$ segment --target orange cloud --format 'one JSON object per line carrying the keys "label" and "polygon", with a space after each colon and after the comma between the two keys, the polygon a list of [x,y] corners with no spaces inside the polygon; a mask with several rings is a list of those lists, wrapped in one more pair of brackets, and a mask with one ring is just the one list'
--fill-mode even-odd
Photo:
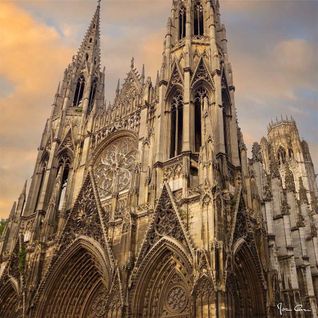
{"label": "orange cloud", "polygon": [[[54,94],[54,90],[67,63],[70,59],[72,50],[63,45],[59,34],[55,29],[35,20],[30,14],[13,4],[7,2],[0,4],[0,39],[0,80],[7,83],[6,90],[0,94],[0,109],[1,113],[0,120],[0,170],[1,174],[0,187],[1,198],[0,211],[0,218],[7,216],[13,201],[17,196],[23,184],[23,178],[30,177],[32,167],[45,118],[49,113]],[[4,89],[2,85],[0,89]]]}

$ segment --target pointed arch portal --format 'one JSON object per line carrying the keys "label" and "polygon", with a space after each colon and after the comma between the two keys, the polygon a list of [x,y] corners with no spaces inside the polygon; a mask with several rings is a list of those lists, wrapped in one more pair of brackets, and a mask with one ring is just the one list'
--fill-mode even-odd
{"label": "pointed arch portal", "polygon": [[256,265],[254,260],[255,258],[248,245],[243,239],[240,244],[235,250],[233,263],[233,271],[228,279],[228,289],[227,304],[228,318],[234,318],[238,317],[243,318],[248,318],[253,317],[257,318],[266,317],[265,300],[266,297],[262,281],[260,277],[260,268]]}
{"label": "pointed arch portal", "polygon": [[136,286],[133,297],[132,314],[136,317],[145,317],[159,318],[163,317],[176,318],[188,318],[192,317],[192,303],[191,299],[192,273],[192,267],[182,248],[178,246],[177,242],[169,238],[162,238],[152,249],[142,263],[140,267],[140,275],[137,279]]}
{"label": "pointed arch portal", "polygon": [[19,317],[19,299],[15,284],[14,285],[13,279],[9,279],[2,289],[1,287],[0,294],[0,317],[13,318]]}
{"label": "pointed arch portal", "polygon": [[110,268],[104,260],[103,252],[97,247],[94,247],[91,242],[86,242],[83,240],[78,240],[58,262],[48,279],[42,295],[36,317],[54,317],[58,318],[71,317],[79,317],[88,318],[105,317],[106,313],[106,301],[109,288],[109,272]]}

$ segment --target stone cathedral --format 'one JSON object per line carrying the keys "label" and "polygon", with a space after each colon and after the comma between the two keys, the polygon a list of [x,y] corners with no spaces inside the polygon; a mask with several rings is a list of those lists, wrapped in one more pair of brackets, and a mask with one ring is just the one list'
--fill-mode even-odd
{"label": "stone cathedral", "polygon": [[13,207],[0,240],[0,318],[122,318],[239,318],[280,317],[279,304],[291,310],[281,312],[284,317],[317,317],[318,277],[318,192],[314,168],[307,143],[300,138],[295,121],[289,118],[277,120],[269,124],[267,137],[253,145],[252,158],[248,158],[247,150],[237,120],[232,69],[229,60],[225,27],[221,24],[218,0],[173,0],[171,14],[168,19],[161,67],[156,80],[152,82],[143,69],[139,72],[132,61],[125,81],[118,85],[113,103],[105,105],[105,69],[100,64],[100,3],[97,8],[78,51],[67,68],[53,100],[50,116],[45,125],[31,182],[26,192],[26,185]]}

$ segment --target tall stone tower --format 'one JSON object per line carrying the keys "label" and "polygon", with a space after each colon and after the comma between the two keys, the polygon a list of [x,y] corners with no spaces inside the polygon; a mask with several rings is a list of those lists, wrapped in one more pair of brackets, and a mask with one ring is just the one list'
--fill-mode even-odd
{"label": "tall stone tower", "polygon": [[255,143],[253,147],[253,158],[250,163],[253,170],[260,195],[265,204],[265,211],[264,216],[266,220],[271,258],[273,259],[272,266],[278,272],[284,304],[289,308],[293,308],[298,304],[303,304],[311,310],[307,317],[317,317],[318,275],[318,247],[317,230],[318,224],[317,191],[316,177],[307,142],[300,138],[296,124],[293,119],[282,119],[270,123],[268,130],[268,138],[262,138],[260,145]]}
{"label": "tall stone tower", "polygon": [[[280,268],[273,265],[278,259],[268,245],[265,203],[260,194],[261,190],[254,170],[248,162],[245,144],[237,123],[232,72],[228,57],[225,27],[220,22],[219,4],[217,0],[174,0],[167,24],[162,64],[155,83],[136,69],[133,60],[123,85],[118,84],[113,104],[105,105],[104,98],[105,75],[100,68],[100,9],[99,5],[77,54],[65,71],[64,78],[55,96],[50,117],[44,131],[29,193],[24,189],[17,204],[13,208],[1,241],[0,260],[0,317],[168,317],[172,318],[271,317],[279,316],[275,306],[281,300],[280,287]],[[309,190],[309,178],[302,180]]]}

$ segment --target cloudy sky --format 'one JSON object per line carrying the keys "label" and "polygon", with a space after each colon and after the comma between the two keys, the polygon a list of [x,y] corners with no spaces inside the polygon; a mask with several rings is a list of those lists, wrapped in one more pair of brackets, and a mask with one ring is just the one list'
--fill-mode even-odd
{"label": "cloudy sky", "polygon": [[[226,26],[229,45],[229,52],[233,67],[239,120],[246,141],[249,145],[266,134],[266,128],[269,121],[282,114],[292,115],[297,121],[301,136],[309,142],[316,168],[318,165],[318,1],[294,0],[221,0],[222,19]],[[64,69],[75,54],[96,7],[96,1],[84,0],[0,0],[0,214],[0,218],[7,216],[13,201],[18,197],[25,179],[30,180],[43,127],[49,112],[58,83],[62,78]],[[130,57],[135,56],[135,63],[138,68],[145,64],[147,73],[154,78],[156,71],[160,66],[162,46],[167,18],[170,14],[171,0],[102,0],[102,60],[107,72],[107,99],[112,100],[118,77],[123,79],[130,66]]]}

